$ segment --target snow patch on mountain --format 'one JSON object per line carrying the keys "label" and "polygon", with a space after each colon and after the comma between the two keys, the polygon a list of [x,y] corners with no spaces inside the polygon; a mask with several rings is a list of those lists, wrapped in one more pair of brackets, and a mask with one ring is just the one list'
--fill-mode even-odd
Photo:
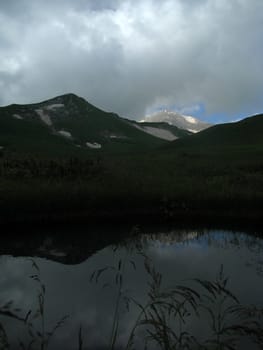
{"label": "snow patch on mountain", "polygon": [[102,148],[102,145],[98,143],[94,142],[95,143],[86,142],[86,146],[93,149],[98,149]]}
{"label": "snow patch on mountain", "polygon": [[191,116],[186,115],[182,115],[176,112],[168,111],[164,111],[158,112],[152,115],[148,115],[142,120],[145,122],[165,122],[171,125],[173,125],[181,129],[187,130],[193,132],[198,132],[207,128],[211,126],[211,125]]}
{"label": "snow patch on mountain", "polygon": [[186,121],[190,123],[197,124],[197,120],[194,118],[190,116],[188,116],[182,115],[183,119],[184,117]]}
{"label": "snow patch on mountain", "polygon": [[15,119],[19,119],[19,120],[23,119],[23,117],[17,114],[13,114],[13,116]]}
{"label": "snow patch on mountain", "polygon": [[63,136],[67,138],[72,138],[72,136],[70,132],[64,130],[61,130],[57,132],[62,136]]}
{"label": "snow patch on mountain", "polygon": [[120,135],[113,134],[109,135],[109,138],[112,139],[118,139],[123,140],[128,139],[128,137],[124,135]]}
{"label": "snow patch on mountain", "polygon": [[52,122],[49,115],[45,113],[46,112],[42,109],[36,109],[35,111],[39,116],[42,121],[49,126],[53,125],[52,124]]}
{"label": "snow patch on mountain", "polygon": [[138,125],[135,124],[134,126],[138,129],[143,131],[156,137],[167,140],[168,141],[172,141],[178,138],[170,131],[165,129],[164,129],[152,127],[146,126],[142,127]]}
{"label": "snow patch on mountain", "polygon": [[45,107],[47,110],[51,110],[64,107],[64,104],[60,103],[56,103],[58,104],[52,104]]}

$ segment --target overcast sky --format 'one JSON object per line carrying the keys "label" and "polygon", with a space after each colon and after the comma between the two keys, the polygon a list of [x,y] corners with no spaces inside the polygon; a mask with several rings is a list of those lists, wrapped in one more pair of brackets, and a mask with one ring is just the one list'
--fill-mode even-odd
{"label": "overcast sky", "polygon": [[160,108],[172,109],[215,122],[226,121],[263,111],[263,0],[0,0],[0,105],[35,102],[69,92],[76,93],[102,109],[115,112],[122,116],[137,119]]}

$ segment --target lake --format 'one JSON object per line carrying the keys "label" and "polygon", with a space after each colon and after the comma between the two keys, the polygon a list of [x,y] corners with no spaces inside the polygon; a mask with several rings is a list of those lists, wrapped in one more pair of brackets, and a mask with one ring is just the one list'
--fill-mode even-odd
{"label": "lake", "polygon": [[262,349],[263,281],[263,239],[257,234],[217,230],[203,230],[163,229],[142,231],[138,226],[126,231],[105,229],[91,234],[89,230],[66,232],[47,231],[39,233],[7,235],[1,244],[0,255],[0,343],[4,349],[144,349],[145,345],[150,349],[202,349],[225,349],[236,344],[238,349]]}

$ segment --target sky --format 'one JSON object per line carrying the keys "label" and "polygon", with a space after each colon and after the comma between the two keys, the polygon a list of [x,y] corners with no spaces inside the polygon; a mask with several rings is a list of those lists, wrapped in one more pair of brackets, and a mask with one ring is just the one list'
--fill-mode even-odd
{"label": "sky", "polygon": [[194,116],[209,122],[226,122],[235,120],[263,111],[263,0],[83,0],[0,0],[0,106],[15,103],[33,103],[71,92],[83,97],[91,103],[104,110],[115,112],[124,117],[140,120],[146,115],[161,109],[167,109]]}

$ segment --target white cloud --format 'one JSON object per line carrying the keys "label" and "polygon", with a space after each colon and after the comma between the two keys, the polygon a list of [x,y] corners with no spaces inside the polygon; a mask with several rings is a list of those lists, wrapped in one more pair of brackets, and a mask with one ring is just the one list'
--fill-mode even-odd
{"label": "white cloud", "polygon": [[[72,92],[79,94],[97,106],[127,116],[140,118],[149,109],[159,104],[177,105],[189,110],[203,103],[208,113],[226,113],[231,116],[262,109],[263,79],[262,63],[263,53],[263,2],[259,0],[235,0],[231,1],[219,0],[210,1],[206,0],[167,0],[161,1],[153,0],[95,1],[87,1],[77,0],[73,2],[57,0],[22,1],[16,7],[14,0],[10,0],[9,5],[4,3],[0,11],[0,18],[2,31],[0,39],[0,83],[1,87],[0,104],[16,102],[30,102],[48,98],[61,93]],[[21,3],[25,6],[25,14],[21,13]]]}

